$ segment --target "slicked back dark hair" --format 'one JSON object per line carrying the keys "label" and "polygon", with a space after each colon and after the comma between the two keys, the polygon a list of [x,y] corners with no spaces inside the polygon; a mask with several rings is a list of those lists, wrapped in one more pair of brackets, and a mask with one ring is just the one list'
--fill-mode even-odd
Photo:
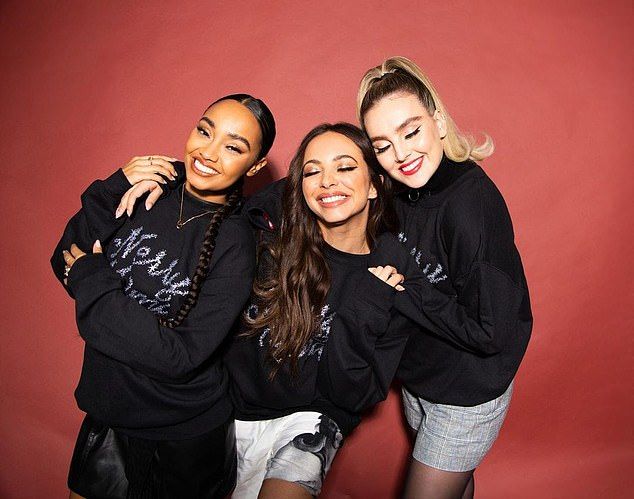
{"label": "slicked back dark hair", "polygon": [[[190,288],[180,308],[172,318],[160,317],[159,321],[161,325],[172,328],[178,327],[196,304],[204,281],[208,274],[216,243],[216,239],[222,222],[235,211],[242,199],[243,176],[234,185],[227,197],[227,202],[213,214],[207,227],[201,249],[197,266],[191,280]],[[264,102],[247,94],[232,94],[221,98],[213,102],[207,109],[219,102],[226,100],[233,100],[239,102],[249,109],[258,122],[261,132],[261,140],[260,149],[256,161],[264,158],[269,151],[274,141],[276,133],[275,121],[271,112]]]}
{"label": "slicked back dark hair", "polygon": [[233,94],[222,97],[209,105],[207,109],[219,102],[227,100],[234,100],[245,106],[251,112],[258,122],[261,130],[262,140],[260,145],[260,149],[257,160],[264,158],[272,146],[276,135],[276,126],[274,118],[269,108],[262,100],[255,98],[248,94],[241,94]]}

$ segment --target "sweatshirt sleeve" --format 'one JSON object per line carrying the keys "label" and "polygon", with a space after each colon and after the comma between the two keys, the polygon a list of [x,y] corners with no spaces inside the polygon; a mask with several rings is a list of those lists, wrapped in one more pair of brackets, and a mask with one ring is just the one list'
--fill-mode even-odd
{"label": "sweatshirt sleeve", "polygon": [[280,225],[282,214],[282,203],[284,191],[286,187],[286,178],[283,178],[270,184],[259,191],[246,201],[242,211],[256,229],[272,232],[278,230]]}
{"label": "sweatshirt sleeve", "polygon": [[326,397],[338,406],[352,412],[357,413],[385,398],[392,378],[379,359],[381,353],[390,353],[390,338],[383,338],[389,326],[394,289],[367,271],[350,282],[352,290],[356,290],[355,297],[346,300],[347,303],[339,306],[333,319],[325,357],[322,361],[322,365],[325,369],[325,385],[322,389]]}
{"label": "sweatshirt sleeve", "polygon": [[221,227],[209,274],[202,287],[197,304],[179,327],[173,329],[161,326],[155,315],[124,294],[121,278],[111,269],[104,255],[91,254],[81,258],[73,265],[69,277],[69,284],[76,301],[76,318],[80,334],[89,346],[157,380],[174,383],[185,382],[193,376],[197,370],[216,350],[230,331],[243,308],[250,292],[254,270],[254,244],[251,232],[246,223],[237,223],[228,218]]}
{"label": "sweatshirt sleeve", "polygon": [[[351,282],[333,321],[326,357],[327,381],[326,385],[328,397],[337,405],[349,411],[358,413],[385,399],[399,363],[409,335],[417,328],[415,324],[393,308],[394,298],[402,293],[379,279],[368,271],[362,271]],[[417,269],[395,239],[391,241],[381,240],[381,250],[374,256],[371,265],[392,265],[407,278],[402,285],[407,289],[416,285],[417,281],[408,279]]]}
{"label": "sweatshirt sleeve", "polygon": [[[92,183],[82,195],[82,207],[92,208],[96,200],[99,207],[95,211],[95,215],[99,215],[98,209],[108,208],[108,214],[113,214],[122,197],[132,186],[125,175],[122,168],[119,168],[111,175],[104,180],[98,180]],[[186,169],[184,163],[180,161],[174,161],[172,164],[177,174],[176,178],[172,180],[159,173],[160,176],[164,178],[167,184],[159,184],[164,193],[180,188],[186,178]]]}
{"label": "sweatshirt sleeve", "polygon": [[[54,273],[61,283],[65,279],[64,270],[65,264],[62,253],[63,249],[67,251],[74,242],[83,251],[89,252],[97,239],[104,243],[110,239],[125,221],[124,217],[115,219],[115,210],[122,196],[130,186],[122,170],[118,169],[111,176],[104,180],[98,180],[92,183],[84,192],[81,197],[82,208],[73,216],[66,226],[63,234],[55,249],[51,258],[51,263]],[[71,291],[67,287],[67,291],[73,296]]]}
{"label": "sweatshirt sleeve", "polygon": [[507,208],[501,195],[489,179],[475,179],[450,200],[446,207],[441,224],[442,245],[447,251],[448,273],[456,291],[455,296],[448,295],[438,290],[424,277],[414,291],[399,298],[397,308],[428,330],[462,348],[480,355],[493,355],[504,349],[506,343],[530,329],[532,321],[527,288],[520,258],[514,243],[513,228]]}
{"label": "sweatshirt sleeve", "polygon": [[126,177],[122,169],[118,169],[111,176],[104,180],[98,180],[92,183],[84,192],[81,196],[81,208],[85,215],[86,222],[95,238],[104,241],[108,240],[124,222],[125,217],[115,218],[115,211],[122,197],[131,186]]}
{"label": "sweatshirt sleeve", "polygon": [[[54,273],[59,281],[63,283],[65,263],[62,254],[62,250],[68,250],[73,242],[84,251],[90,251],[95,241],[99,240],[103,243],[107,243],[123,224],[127,217],[115,218],[115,211],[119,204],[122,197],[131,186],[121,168],[104,180],[96,180],[81,194],[81,209],[71,219],[67,225],[62,236],[55,249],[51,258],[51,263]],[[161,185],[164,194],[169,190],[173,190],[181,186],[185,175],[185,168],[183,162],[173,162],[178,175],[174,181],[170,181],[165,185]],[[70,295],[73,296],[71,290],[66,288]]]}
{"label": "sweatshirt sleeve", "polygon": [[[132,187],[122,169],[120,168],[105,180],[98,180],[92,183],[81,196],[81,205],[88,225],[96,239],[107,241],[119,228],[125,220],[125,214],[119,218],[115,218],[115,212],[124,194]],[[184,163],[177,161],[173,163],[178,176],[173,180],[163,177],[168,183],[160,185],[164,195],[169,191],[179,188],[183,183],[186,176]],[[138,201],[135,210],[144,209],[143,204]]]}

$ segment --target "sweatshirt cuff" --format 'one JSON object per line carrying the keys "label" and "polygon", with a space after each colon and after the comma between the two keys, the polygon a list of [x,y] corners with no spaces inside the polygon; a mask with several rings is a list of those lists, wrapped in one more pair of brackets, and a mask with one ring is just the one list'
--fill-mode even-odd
{"label": "sweatshirt cuff", "polygon": [[396,289],[377,277],[368,270],[361,272],[361,276],[355,281],[355,294],[357,302],[359,302],[374,310],[379,310],[388,313],[393,305],[396,292],[397,293]]}
{"label": "sweatshirt cuff", "polygon": [[173,180],[159,173],[159,175],[168,183],[164,184],[158,184],[162,191],[161,199],[167,196],[169,192],[178,189],[185,182],[186,178],[186,169],[184,163],[180,161],[175,161],[171,162],[174,167],[178,176]]}
{"label": "sweatshirt cuff", "polygon": [[68,287],[74,295],[79,285],[84,279],[93,275],[101,270],[112,270],[107,260],[103,254],[96,253],[94,254],[87,254],[76,261],[72,266],[68,276]]}
{"label": "sweatshirt cuff", "polygon": [[104,186],[109,193],[114,195],[119,196],[125,193],[132,185],[128,180],[121,168],[119,168],[111,175],[104,180]]}

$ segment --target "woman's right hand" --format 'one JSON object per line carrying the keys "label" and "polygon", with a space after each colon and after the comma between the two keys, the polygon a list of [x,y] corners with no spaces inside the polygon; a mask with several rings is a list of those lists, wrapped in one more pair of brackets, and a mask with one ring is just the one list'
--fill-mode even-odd
{"label": "woman's right hand", "polygon": [[161,196],[163,194],[163,190],[158,182],[154,180],[141,180],[130,188],[123,196],[115,213],[115,218],[118,218],[122,216],[125,211],[129,217],[133,213],[134,207],[138,199],[146,193],[149,193],[145,201],[145,206],[146,210],[150,210],[155,203]]}
{"label": "woman's right hand", "polygon": [[378,278],[385,282],[389,285],[393,287],[398,291],[403,291],[404,287],[401,285],[404,281],[404,277],[402,274],[398,273],[397,269],[391,266],[387,265],[388,266],[383,266],[371,267],[367,269]]}
{"label": "woman's right hand", "polygon": [[167,183],[163,177],[173,180],[177,177],[177,173],[171,162],[178,159],[165,156],[157,155],[151,156],[145,156],[133,157],[122,169],[124,174],[129,182],[133,186],[142,181],[146,180],[150,180],[161,183]]}

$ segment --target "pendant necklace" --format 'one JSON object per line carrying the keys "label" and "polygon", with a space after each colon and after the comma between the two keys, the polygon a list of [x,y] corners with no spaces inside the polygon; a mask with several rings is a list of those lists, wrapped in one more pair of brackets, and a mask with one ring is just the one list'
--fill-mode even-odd
{"label": "pendant necklace", "polygon": [[182,189],[180,205],[179,218],[176,224],[176,228],[180,230],[181,228],[189,222],[195,219],[206,215],[212,213],[212,210],[207,210],[202,213],[195,215],[191,217],[186,220],[183,220],[183,210],[184,190],[184,186],[183,184]]}

